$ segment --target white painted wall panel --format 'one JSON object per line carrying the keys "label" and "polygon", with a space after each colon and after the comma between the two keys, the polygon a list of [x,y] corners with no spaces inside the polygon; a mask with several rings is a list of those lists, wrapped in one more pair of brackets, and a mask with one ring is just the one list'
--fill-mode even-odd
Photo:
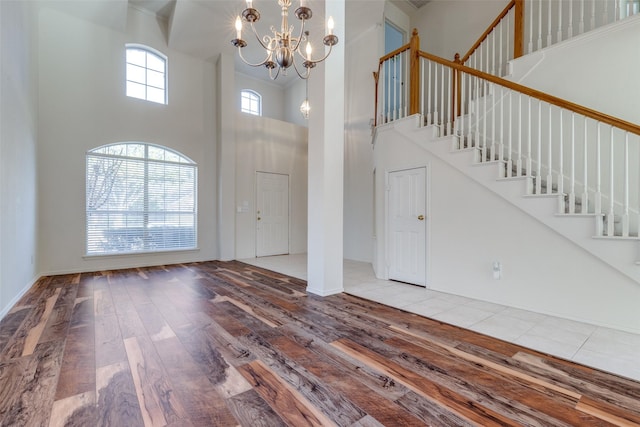
{"label": "white painted wall panel", "polygon": [[35,14],[32,2],[2,1],[0,5],[0,280],[0,319],[38,277],[37,260],[37,221],[38,217],[36,152],[37,148],[37,101],[36,80],[37,76],[36,37],[37,32]]}

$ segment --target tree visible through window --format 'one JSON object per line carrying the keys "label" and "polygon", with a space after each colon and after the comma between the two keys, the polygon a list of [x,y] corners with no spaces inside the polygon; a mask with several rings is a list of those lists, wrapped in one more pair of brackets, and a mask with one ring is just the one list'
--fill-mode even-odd
{"label": "tree visible through window", "polygon": [[254,91],[250,90],[241,90],[241,111],[247,113],[255,115],[261,115],[261,95]]}
{"label": "tree visible through window", "polygon": [[166,69],[167,57],[150,48],[139,45],[127,45],[126,52],[126,92],[127,96],[141,99],[163,104],[167,104],[166,87],[166,78],[167,74]]}
{"label": "tree visible through window", "polygon": [[158,251],[182,249],[192,249],[196,247],[196,197],[197,165],[183,155],[166,148],[145,143],[129,142],[103,146],[89,151],[86,156],[86,251],[88,255]]}

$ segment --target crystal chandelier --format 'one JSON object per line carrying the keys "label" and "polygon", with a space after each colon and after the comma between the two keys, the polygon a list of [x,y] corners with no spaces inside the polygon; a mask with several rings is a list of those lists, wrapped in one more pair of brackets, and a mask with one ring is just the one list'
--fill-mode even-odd
{"label": "crystal chandelier", "polygon": [[[242,13],[242,18],[238,16],[235,24],[237,37],[230,42],[238,48],[239,56],[246,64],[256,67],[264,65],[269,71],[270,78],[275,80],[281,72],[286,76],[288,68],[292,66],[300,77],[304,79],[308,78],[312,69],[316,64],[325,60],[331,52],[332,47],[338,43],[338,37],[333,34],[334,22],[330,16],[327,25],[328,30],[323,39],[323,44],[329,47],[328,52],[321,59],[312,59],[312,49],[309,40],[309,32],[305,30],[305,22],[312,17],[312,10],[306,6],[308,0],[300,0],[300,6],[294,11],[295,15],[302,23],[297,37],[294,37],[294,26],[288,23],[288,10],[292,4],[291,0],[277,0],[282,12],[282,20],[279,32],[275,27],[271,26],[272,36],[266,35],[261,38],[258,34],[254,25],[260,18],[260,13],[252,6],[253,0],[246,0],[247,7]],[[252,63],[246,60],[242,53],[242,48],[247,47],[247,42],[242,39],[242,33],[243,21],[248,22],[257,40],[267,53],[265,59],[257,63]],[[295,60],[296,52],[302,60],[301,69]],[[301,53],[301,45],[306,42],[305,54]]]}

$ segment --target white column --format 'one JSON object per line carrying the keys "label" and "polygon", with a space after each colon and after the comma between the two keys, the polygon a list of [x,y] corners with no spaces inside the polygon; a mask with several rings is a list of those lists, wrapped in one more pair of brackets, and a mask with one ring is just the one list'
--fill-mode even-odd
{"label": "white column", "polygon": [[325,17],[333,16],[335,23],[334,33],[340,40],[326,61],[314,69],[310,81],[310,100],[311,108],[309,121],[308,156],[308,259],[307,266],[308,280],[307,292],[323,296],[343,292],[343,204],[345,83],[345,0],[325,0]]}
{"label": "white column", "polygon": [[217,223],[218,259],[225,261],[235,259],[235,180],[236,158],[235,129],[235,100],[238,95],[234,93],[235,81],[234,59],[230,54],[220,54],[217,63],[217,121],[218,125],[217,138],[217,173],[218,185],[217,212],[218,218]]}

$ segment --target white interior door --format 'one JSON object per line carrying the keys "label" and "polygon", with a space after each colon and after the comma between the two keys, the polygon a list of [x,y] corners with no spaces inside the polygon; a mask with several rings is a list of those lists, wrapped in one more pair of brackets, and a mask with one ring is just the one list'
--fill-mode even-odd
{"label": "white interior door", "polygon": [[388,213],[387,221],[388,227],[388,247],[389,279],[425,286],[426,281],[426,178],[425,168],[408,169],[389,173]]}
{"label": "white interior door", "polygon": [[289,176],[281,174],[257,172],[256,177],[256,223],[257,227],[256,244],[256,257],[289,254]]}

